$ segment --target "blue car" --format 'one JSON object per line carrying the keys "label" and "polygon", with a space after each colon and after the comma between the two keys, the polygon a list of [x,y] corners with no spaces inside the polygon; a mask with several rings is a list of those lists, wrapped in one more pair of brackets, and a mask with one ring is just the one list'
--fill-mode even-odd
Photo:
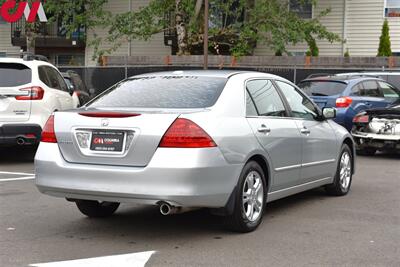
{"label": "blue car", "polygon": [[353,125],[353,119],[355,115],[362,111],[373,108],[383,108],[388,106],[400,99],[400,92],[396,87],[381,79],[370,77],[343,77],[328,76],[324,77],[311,78],[301,81],[298,86],[308,95],[309,95],[320,108],[327,107],[337,107],[337,116],[335,121],[346,128],[350,132]]}

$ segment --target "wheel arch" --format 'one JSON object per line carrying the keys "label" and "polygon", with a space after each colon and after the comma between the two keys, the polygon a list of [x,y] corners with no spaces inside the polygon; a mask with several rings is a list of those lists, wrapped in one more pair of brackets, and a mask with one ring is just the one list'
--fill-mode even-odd
{"label": "wheel arch", "polygon": [[[267,159],[262,155],[260,154],[256,154],[252,155],[248,158],[243,166],[245,166],[248,162],[253,161],[257,162],[259,164],[263,171],[266,179],[266,195],[268,194],[271,183],[271,169]],[[235,197],[237,190],[237,186],[235,186],[225,206],[221,208],[216,209],[212,209],[211,211],[214,215],[223,216],[229,215],[233,213],[234,212],[235,204]]]}
{"label": "wheel arch", "polygon": [[261,167],[263,169],[266,180],[267,194],[269,191],[269,190],[271,183],[271,170],[269,164],[267,160],[263,155],[259,154],[256,154],[252,156],[247,160],[246,164],[251,161],[254,161],[258,163]]}

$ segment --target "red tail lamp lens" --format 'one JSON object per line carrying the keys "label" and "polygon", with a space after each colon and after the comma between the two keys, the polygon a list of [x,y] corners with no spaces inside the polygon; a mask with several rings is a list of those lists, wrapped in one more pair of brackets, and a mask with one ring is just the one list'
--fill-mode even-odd
{"label": "red tail lamp lens", "polygon": [[42,100],[44,96],[44,90],[43,88],[34,86],[35,87],[32,87],[20,89],[20,91],[24,92],[28,92],[27,93],[26,95],[16,96],[15,99],[18,100]]}
{"label": "red tail lamp lens", "polygon": [[57,143],[57,141],[54,129],[54,115],[51,115],[45,125],[43,129],[41,138],[41,142],[50,143]]}
{"label": "red tail lamp lens", "polygon": [[173,123],[164,135],[160,143],[159,147],[170,148],[204,148],[215,147],[217,146],[211,137],[199,126],[195,123],[190,120],[186,119],[179,118]]}
{"label": "red tail lamp lens", "polygon": [[336,100],[336,107],[341,108],[349,107],[352,103],[353,102],[352,98],[348,97],[341,97],[337,99]]}
{"label": "red tail lamp lens", "polygon": [[353,120],[354,123],[369,123],[369,116],[367,115],[357,115],[359,116],[355,116]]}

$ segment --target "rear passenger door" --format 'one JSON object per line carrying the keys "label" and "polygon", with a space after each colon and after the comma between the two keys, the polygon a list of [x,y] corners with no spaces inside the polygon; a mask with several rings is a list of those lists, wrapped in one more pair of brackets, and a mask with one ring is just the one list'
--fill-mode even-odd
{"label": "rear passenger door", "polygon": [[48,86],[51,88],[53,93],[57,99],[60,105],[59,109],[64,110],[73,108],[72,98],[70,94],[67,86],[64,80],[57,70],[49,66],[42,66],[39,68],[43,68],[44,73],[46,74],[47,80],[45,81],[41,80]]}
{"label": "rear passenger door", "polygon": [[388,104],[384,98],[383,94],[376,80],[370,80],[368,81],[363,81],[362,84],[363,88],[363,92],[361,94],[363,97],[363,103],[366,107],[367,109],[371,108],[375,108],[386,107]]}
{"label": "rear passenger door", "polygon": [[300,176],[302,141],[299,131],[294,120],[287,117],[288,113],[280,95],[271,80],[263,79],[255,79],[247,81],[246,85],[247,119],[253,131],[259,142],[267,153],[272,162],[272,167],[274,173],[270,190],[271,192],[294,186],[299,184]]}

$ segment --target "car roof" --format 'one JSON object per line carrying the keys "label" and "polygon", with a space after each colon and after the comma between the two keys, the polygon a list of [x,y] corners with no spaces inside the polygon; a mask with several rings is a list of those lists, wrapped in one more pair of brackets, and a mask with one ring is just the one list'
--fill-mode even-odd
{"label": "car roof", "polygon": [[358,76],[367,75],[377,76],[382,75],[400,75],[400,71],[375,71],[377,72],[369,71],[365,71],[361,72],[357,72],[343,73],[334,74],[337,76],[355,76],[360,75]]}
{"label": "car roof", "polygon": [[328,81],[345,83],[346,84],[355,83],[368,80],[373,80],[382,81],[382,79],[374,77],[358,77],[338,76],[326,76],[324,77],[318,77],[306,79],[301,81],[301,82],[320,81]]}
{"label": "car roof", "polygon": [[22,64],[27,66],[31,68],[43,65],[54,67],[56,67],[50,63],[44,61],[38,60],[26,60],[19,58],[13,58],[3,57],[5,58],[0,58],[0,63],[13,63]]}
{"label": "car roof", "polygon": [[155,76],[197,76],[206,77],[225,78],[229,78],[235,75],[244,74],[252,74],[256,76],[260,76],[260,75],[267,78],[277,78],[282,79],[281,77],[271,74],[260,72],[251,71],[237,70],[177,70],[175,71],[167,71],[150,73],[142,74],[135,76],[129,77],[132,78],[144,77]]}

